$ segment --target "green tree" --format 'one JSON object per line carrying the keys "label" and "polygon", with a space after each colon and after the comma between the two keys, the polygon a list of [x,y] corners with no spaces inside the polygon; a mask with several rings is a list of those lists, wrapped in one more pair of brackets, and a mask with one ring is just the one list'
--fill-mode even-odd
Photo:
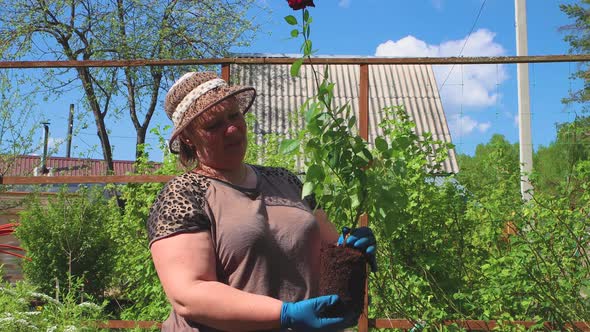
{"label": "green tree", "polygon": [[[248,44],[258,27],[245,17],[254,4],[255,0],[154,1],[120,0],[111,1],[97,0],[74,1],[70,0],[46,1],[42,0],[0,0],[0,54],[5,58],[39,58],[63,60],[178,59],[225,56],[231,46],[243,46]],[[109,170],[113,170],[108,114],[118,117],[127,112],[137,133],[137,147],[144,143],[150,122],[160,99],[160,93],[168,79],[172,82],[184,68],[174,67],[145,67],[97,68],[79,67],[61,71],[52,70],[48,72],[49,78],[42,82],[55,93],[75,86],[83,91],[85,105],[93,115],[104,158]],[[136,158],[142,154],[136,149]]]}
{"label": "green tree", "polygon": [[[556,194],[564,189],[570,188],[572,194],[579,193],[579,184],[572,175],[575,171],[576,167],[580,162],[590,160],[590,117],[584,116],[576,119],[572,122],[564,123],[557,125],[557,131],[556,140],[546,147],[540,147],[536,153],[534,165],[535,169],[535,187],[539,190],[546,191],[547,193]],[[575,201],[574,197],[571,198]]]}
{"label": "green tree", "polygon": [[[39,114],[31,94],[26,91],[25,87],[30,84],[30,79],[24,75],[13,70],[0,70],[0,175],[8,175],[15,165],[17,156],[28,154],[38,150],[41,145],[40,141],[35,141],[34,137],[41,124],[35,121]],[[0,211],[22,204],[19,199],[11,200],[7,199],[0,202]],[[9,189],[13,186],[0,185],[0,193]]]}
{"label": "green tree", "polygon": [[0,73],[0,174],[5,175],[10,169],[14,163],[16,156],[33,152],[39,148],[39,144],[35,144],[33,138],[35,132],[39,127],[39,123],[33,122],[38,113],[35,110],[35,106],[30,94],[24,93],[23,87],[30,83],[26,77],[13,71],[3,70]]}
{"label": "green tree", "polygon": [[[519,200],[520,194],[520,178],[519,155],[518,144],[510,144],[503,135],[494,134],[488,143],[478,145],[473,156],[462,154],[458,154],[458,159],[460,171],[457,175],[459,182],[472,194],[478,198],[483,197],[492,192],[490,189],[495,188],[498,184],[507,185],[504,189],[507,199]],[[500,181],[507,179],[509,181]]]}
{"label": "green tree", "polygon": [[[579,3],[571,4],[561,4],[559,9],[575,22],[561,28],[569,33],[563,39],[570,44],[570,52],[576,54],[586,54],[590,53],[590,0],[580,0]],[[567,97],[563,99],[563,103],[579,103],[584,111],[588,110],[588,106],[587,102],[590,101],[590,73],[587,62],[581,62],[577,71],[570,77],[575,80],[582,80],[583,86],[580,90],[574,91]]]}

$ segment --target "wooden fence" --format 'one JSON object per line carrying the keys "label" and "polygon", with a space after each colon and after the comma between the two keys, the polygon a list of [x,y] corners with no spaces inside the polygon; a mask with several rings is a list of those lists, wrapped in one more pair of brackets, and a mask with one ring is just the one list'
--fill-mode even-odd
{"label": "wooden fence", "polygon": [[[369,129],[369,65],[422,64],[440,65],[459,64],[492,64],[570,62],[585,62],[590,61],[590,54],[578,55],[507,56],[495,57],[463,57],[389,58],[318,58],[306,59],[304,63],[323,64],[339,64],[358,65],[360,69],[359,96],[359,133],[362,138],[368,139]],[[96,60],[74,61],[0,61],[0,69],[106,67],[169,66],[204,65],[221,65],[221,76],[229,82],[231,64],[292,64],[297,58],[258,57],[254,58],[241,58],[203,59],[194,59],[174,60],[170,59],[152,60]],[[142,183],[165,182],[173,177],[164,175],[130,175],[128,176],[45,176],[30,177],[14,176],[0,177],[0,184],[8,185],[61,184],[86,183]],[[367,332],[369,328],[400,329],[408,330],[414,327],[414,322],[406,319],[371,319],[364,315],[359,319],[358,332]],[[499,324],[495,321],[467,320],[454,320],[437,323],[436,326],[454,325],[473,331],[490,331]],[[114,320],[105,322],[96,322],[98,327],[113,329],[149,328],[160,327],[162,323],[150,321],[133,321]],[[575,322],[565,328],[590,332],[590,323],[584,322]],[[510,324],[531,327],[538,323],[530,321],[515,321]],[[363,226],[368,225],[369,219],[364,214],[359,222]],[[555,329],[549,321],[543,324],[545,329]],[[368,312],[368,302],[365,297],[365,307],[364,312]]]}
{"label": "wooden fence", "polygon": [[[109,321],[96,323],[95,326],[100,328],[117,329],[152,329],[161,327],[161,323],[153,321],[138,321],[113,320]],[[448,326],[453,325],[471,331],[491,331],[499,326],[496,321],[470,320],[449,320],[436,324],[437,327]],[[368,328],[394,329],[409,330],[415,326],[414,322],[406,319],[368,319]],[[590,331],[590,327],[589,323],[583,322],[575,322],[564,327],[569,330],[584,331]],[[505,325],[520,326],[528,329],[539,324],[531,321],[514,321],[508,323],[504,322]],[[542,329],[547,330],[561,330],[561,328],[548,322],[542,323]]]}

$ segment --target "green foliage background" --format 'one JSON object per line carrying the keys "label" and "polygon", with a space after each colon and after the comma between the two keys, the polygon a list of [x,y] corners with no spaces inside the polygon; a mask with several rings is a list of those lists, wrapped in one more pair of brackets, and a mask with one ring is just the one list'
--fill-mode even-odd
{"label": "green foliage background", "polygon": [[101,296],[105,288],[110,284],[115,258],[115,247],[109,232],[113,224],[118,220],[115,206],[105,198],[102,188],[94,188],[80,187],[76,193],[69,193],[65,187],[54,197],[49,198],[47,204],[43,203],[38,195],[33,195],[26,204],[24,211],[20,213],[21,224],[16,230],[15,234],[20,240],[22,245],[31,261],[25,260],[23,266],[26,277],[44,293],[53,294],[57,288],[71,290],[71,278],[82,278],[84,292],[93,296]]}
{"label": "green foliage background", "polygon": [[[46,331],[50,332],[93,331],[107,331],[89,325],[88,322],[105,318],[103,311],[104,305],[82,300],[78,297],[82,285],[81,280],[72,281],[73,287],[61,297],[59,301],[45,294],[38,292],[37,288],[26,281],[20,281],[15,284],[10,284],[6,282],[0,282],[0,330],[14,332]],[[0,276],[3,272],[0,268]]]}
{"label": "green foliage background", "polygon": [[[455,177],[440,177],[440,163],[446,158],[448,146],[433,140],[430,135],[416,136],[415,127],[403,108],[385,109],[388,120],[380,124],[383,135],[370,144],[360,140],[352,127],[356,121],[351,117],[347,122],[323,114],[328,110],[311,100],[301,109],[308,122],[317,121],[295,136],[300,145],[281,137],[268,136],[264,151],[251,137],[249,160],[253,162],[262,158],[276,165],[294,169],[295,159],[301,151],[293,146],[304,146],[306,174],[304,181],[337,224],[351,226],[360,211],[366,212],[379,240],[378,260],[379,272],[370,275],[370,317],[406,318],[433,329],[444,319],[521,320],[551,321],[558,325],[574,321],[590,320],[587,294],[589,289],[588,228],[590,162],[581,157],[568,172],[567,185],[552,186],[546,190],[537,185],[533,201],[524,204],[520,199],[515,147],[499,136],[479,148],[474,157],[460,156],[462,172]],[[60,285],[68,285],[79,277],[80,287],[72,287],[75,300],[83,296],[101,301],[116,298],[121,307],[102,311],[101,318],[163,321],[168,315],[170,307],[161,288],[149,254],[145,224],[151,204],[164,184],[148,183],[116,186],[125,205],[121,208],[114,200],[105,200],[101,190],[83,188],[76,194],[61,192],[45,206],[34,197],[23,215],[25,221],[18,233],[34,263],[25,268],[27,280],[41,291],[54,297],[55,278],[60,278]],[[166,155],[164,163],[156,170],[146,154],[136,165],[139,174],[177,174],[181,171],[174,155]],[[81,243],[76,252],[71,278],[64,243]],[[339,138],[339,144],[324,145],[321,150],[310,149],[322,136]],[[515,233],[509,236],[503,233],[510,222]],[[499,330],[512,330],[511,326],[501,326]],[[343,176],[350,176],[344,182],[337,179]],[[370,164],[361,174],[357,170]],[[161,136],[161,148],[166,145]]]}
{"label": "green foliage background", "polygon": [[[301,107],[299,114],[305,121],[306,127],[288,138],[267,134],[260,145],[250,133],[247,160],[304,172],[304,195],[313,193],[337,226],[354,226],[362,213],[366,213],[380,243],[377,255],[379,271],[370,275],[370,317],[407,318],[427,330],[458,330],[458,326],[442,327],[442,321],[450,319],[498,320],[497,330],[520,330],[507,322],[517,320],[537,321],[531,330],[542,329],[542,322],[550,321],[560,330],[575,321],[590,321],[590,260],[587,251],[589,247],[590,180],[589,121],[585,116],[558,126],[556,142],[535,152],[535,173],[530,174],[535,190],[532,201],[523,202],[520,197],[518,147],[499,135],[477,148],[474,156],[459,155],[460,174],[441,178],[441,164],[452,146],[433,140],[430,134],[417,135],[414,125],[403,108],[394,107],[383,110],[389,118],[380,125],[383,134],[372,142],[365,142],[356,132],[356,121],[348,104],[333,106],[334,87],[325,71],[317,85],[317,93]],[[62,192],[46,205],[34,198],[23,216],[25,221],[17,233],[34,261],[25,265],[26,278],[32,285],[2,286],[0,296],[0,307],[14,315],[26,316],[28,293],[21,289],[33,287],[53,296],[56,277],[68,290],[69,305],[74,309],[80,296],[90,296],[98,301],[114,297],[120,301],[121,308],[87,316],[77,315],[83,319],[111,317],[138,320],[165,320],[170,309],[160,285],[149,254],[145,224],[151,206],[163,183],[117,185],[124,206],[105,200],[99,191],[83,189],[75,195]],[[587,0],[577,6],[563,6],[562,10],[576,21],[577,33],[568,37],[573,49],[582,52],[587,49]],[[177,174],[181,172],[173,155],[166,155],[163,164],[156,170],[148,161],[148,156],[142,152],[137,164],[138,174]],[[292,16],[286,18],[287,23],[294,26],[290,36],[305,38],[300,51],[309,57],[313,52],[309,29],[311,18],[305,9],[302,23]],[[582,103],[587,100],[587,88],[564,101]],[[303,63],[303,57],[291,66],[291,73],[297,75]],[[588,77],[583,66],[576,76],[584,80]],[[296,169],[296,158],[303,161],[304,169]],[[164,150],[165,142],[161,136],[160,147]],[[37,326],[47,326],[39,320]],[[249,116],[250,125],[256,120]]]}
{"label": "green foliage background", "polygon": [[[306,172],[303,195],[314,193],[333,221],[340,225],[353,226],[361,213],[366,212],[378,236],[380,272],[371,275],[371,317],[407,318],[428,329],[454,329],[440,325],[447,319],[476,319],[501,321],[497,329],[506,330],[517,329],[501,322],[519,320],[550,321],[559,329],[576,321],[587,321],[589,317],[588,282],[590,274],[586,249],[588,245],[588,170],[587,145],[582,138],[589,132],[585,117],[558,127],[558,142],[545,150],[553,152],[552,158],[541,163],[553,167],[554,173],[538,172],[532,175],[537,191],[532,201],[523,202],[520,197],[518,147],[509,143],[501,136],[494,136],[489,144],[478,147],[474,157],[460,156],[461,171],[456,177],[436,178],[449,146],[432,140],[430,134],[416,135],[413,124],[402,108],[389,113],[392,119],[382,123],[383,136],[370,143],[363,141],[355,131],[355,120],[348,105],[334,105],[334,87],[325,70],[323,75],[314,69],[317,84],[316,93],[300,108],[306,120],[306,129],[295,139],[284,141],[283,152],[294,151],[298,145],[304,146]],[[291,75],[297,76],[305,58],[313,63],[313,50],[309,32],[312,19],[304,8],[301,23],[292,15],[285,17],[286,22],[296,28],[290,34],[294,37],[303,36],[302,57],[291,65]],[[536,158],[544,158],[552,154],[540,152]],[[541,324],[530,328],[539,329]]]}

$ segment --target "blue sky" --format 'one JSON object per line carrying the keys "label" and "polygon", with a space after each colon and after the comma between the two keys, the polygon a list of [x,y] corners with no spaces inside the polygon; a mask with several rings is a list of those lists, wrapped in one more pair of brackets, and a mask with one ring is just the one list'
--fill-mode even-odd
{"label": "blue sky", "polygon": [[[516,55],[514,0],[420,0],[416,1],[386,0],[315,0],[316,7],[309,10],[313,19],[311,37],[318,55],[355,56],[505,56]],[[487,142],[494,133],[504,134],[512,143],[518,141],[516,64],[504,65],[436,66],[435,70],[443,104],[457,152],[472,154],[477,144]],[[579,84],[567,78],[576,70],[576,63],[530,64],[530,89],[533,143],[536,149],[539,145],[548,145],[554,138],[556,124],[574,119],[576,107],[562,105],[560,100]],[[558,29],[571,22],[559,9],[559,3],[570,3],[575,1],[529,0],[527,4],[528,36],[529,55],[567,54],[569,46],[563,39],[564,33]],[[272,17],[256,9],[252,13],[262,28],[250,47],[232,49],[236,53],[298,53],[301,39],[289,39],[290,28],[282,18],[290,13],[299,17],[302,13],[288,8],[286,0],[261,0],[260,4],[271,7]],[[115,159],[133,159],[134,131],[130,124],[128,129],[123,128],[112,133]],[[94,124],[76,136],[74,144],[83,150],[96,143]],[[65,125],[60,124],[67,118],[67,104],[62,115],[56,118],[56,126],[52,126],[52,141],[58,141],[65,136]],[[161,110],[154,123],[168,123]],[[155,137],[148,137],[148,143],[156,144]],[[156,161],[160,155],[157,151],[151,154]],[[100,150],[93,155],[100,159]]]}
{"label": "blue sky", "polygon": [[[313,18],[311,38],[319,55],[399,56],[505,56],[516,55],[514,0],[431,0],[409,1],[387,0],[339,0],[325,1],[317,0],[314,7],[309,9]],[[472,154],[477,144],[488,141],[494,133],[504,134],[512,143],[518,141],[517,113],[518,109],[516,73],[516,64],[504,65],[436,66],[435,71],[445,111],[454,142],[459,152]],[[567,78],[577,68],[575,63],[530,64],[530,89],[533,141],[535,147],[549,144],[554,137],[555,123],[573,120],[575,107],[561,105],[561,100],[576,83]],[[564,33],[558,29],[571,22],[559,9],[559,4],[573,1],[529,1],[527,5],[528,41],[529,55],[567,54],[569,46],[563,39]],[[250,48],[236,51],[278,53],[292,53],[298,50],[301,40],[288,40],[289,27],[280,20],[286,15],[293,14],[299,17],[301,12],[294,12],[285,5],[285,1],[271,0],[266,3],[274,10],[273,20],[263,27],[269,34],[257,40]]]}

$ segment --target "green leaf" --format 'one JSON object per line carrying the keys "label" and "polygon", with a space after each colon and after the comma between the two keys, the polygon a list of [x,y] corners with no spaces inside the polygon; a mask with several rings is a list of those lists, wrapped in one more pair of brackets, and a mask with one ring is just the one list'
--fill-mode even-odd
{"label": "green leaf", "polygon": [[310,195],[313,191],[314,187],[314,184],[310,182],[305,182],[302,189],[302,198],[303,198]]}
{"label": "green leaf", "polygon": [[348,124],[348,128],[351,129],[355,127],[356,125],[356,117],[354,116],[350,118],[349,117]]}
{"label": "green leaf", "polygon": [[298,23],[297,19],[292,15],[287,15],[289,16],[285,16],[284,18],[287,23],[291,25],[297,25]]}
{"label": "green leaf", "polygon": [[303,47],[303,51],[306,56],[312,54],[312,41],[310,40],[306,40],[304,43]]}
{"label": "green leaf", "polygon": [[359,205],[360,207],[360,201],[358,196],[357,195],[353,195],[349,198],[351,198],[351,207],[352,209],[356,209]]}
{"label": "green leaf", "polygon": [[294,28],[291,32],[291,36],[294,38],[298,37],[299,35],[299,30],[295,29]]}
{"label": "green leaf", "polygon": [[319,165],[315,164],[312,164],[307,170],[306,175],[306,179],[315,180],[321,181],[323,179],[324,175],[323,169]]}
{"label": "green leaf", "polygon": [[371,153],[370,152],[370,151],[363,147],[361,150],[356,153],[356,156],[360,157],[360,159],[366,162],[368,162],[372,160],[373,158]]}
{"label": "green leaf", "polygon": [[378,150],[383,153],[384,152],[388,149],[388,145],[387,141],[383,138],[381,137],[377,137],[375,140],[375,145]]}
{"label": "green leaf", "polygon": [[279,153],[284,154],[289,154],[298,149],[300,143],[298,140],[294,139],[285,139],[281,141],[279,149]]}
{"label": "green leaf", "polygon": [[300,72],[300,68],[303,62],[303,59],[298,59],[291,65],[290,72],[291,76],[296,77],[298,77]]}
{"label": "green leaf", "polygon": [[312,103],[314,104],[311,104],[308,110],[304,113],[306,123],[308,123],[314,119],[320,111],[316,103]]}

